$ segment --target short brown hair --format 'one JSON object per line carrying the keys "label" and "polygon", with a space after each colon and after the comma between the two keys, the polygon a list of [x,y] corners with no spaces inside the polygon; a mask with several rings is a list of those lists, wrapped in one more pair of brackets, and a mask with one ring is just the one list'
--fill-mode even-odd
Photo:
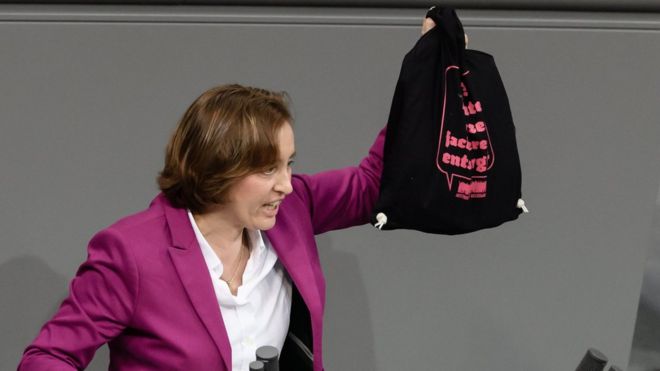
{"label": "short brown hair", "polygon": [[254,172],[264,170],[274,165],[279,157],[277,136],[280,128],[287,123],[292,124],[292,119],[288,105],[288,95],[283,92],[272,92],[267,90],[233,84],[219,86],[206,91],[193,102],[182,117],[167,146],[164,167],[157,178],[158,186],[173,206],[188,209],[195,213],[205,212],[211,205],[225,203],[230,188],[242,178]]}

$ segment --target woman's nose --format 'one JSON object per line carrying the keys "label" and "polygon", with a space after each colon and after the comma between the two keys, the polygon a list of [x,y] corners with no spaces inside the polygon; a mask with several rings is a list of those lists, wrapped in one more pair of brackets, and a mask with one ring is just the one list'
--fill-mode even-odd
{"label": "woman's nose", "polygon": [[291,182],[291,174],[290,170],[282,172],[281,172],[275,185],[274,189],[278,192],[282,193],[286,195],[290,194],[293,190]]}

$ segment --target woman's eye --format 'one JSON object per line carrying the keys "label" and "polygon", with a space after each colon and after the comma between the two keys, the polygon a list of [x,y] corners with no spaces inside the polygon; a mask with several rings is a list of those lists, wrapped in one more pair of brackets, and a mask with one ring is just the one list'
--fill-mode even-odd
{"label": "woman's eye", "polygon": [[288,166],[291,167],[293,166],[295,162],[294,160],[290,160],[288,163]]}
{"label": "woman's eye", "polygon": [[264,174],[269,175],[271,175],[275,173],[276,172],[276,168],[274,167],[269,169],[265,171],[264,170]]}

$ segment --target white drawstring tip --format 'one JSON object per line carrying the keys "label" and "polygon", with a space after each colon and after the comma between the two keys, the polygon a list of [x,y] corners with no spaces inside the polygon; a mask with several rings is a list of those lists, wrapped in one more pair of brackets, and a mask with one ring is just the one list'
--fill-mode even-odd
{"label": "white drawstring tip", "polygon": [[387,216],[383,213],[381,212],[376,215],[377,222],[374,226],[380,230],[382,230],[382,228],[387,222]]}
{"label": "white drawstring tip", "polygon": [[529,213],[529,211],[525,205],[525,204],[524,200],[520,198],[517,202],[517,208],[521,208],[524,213]]}

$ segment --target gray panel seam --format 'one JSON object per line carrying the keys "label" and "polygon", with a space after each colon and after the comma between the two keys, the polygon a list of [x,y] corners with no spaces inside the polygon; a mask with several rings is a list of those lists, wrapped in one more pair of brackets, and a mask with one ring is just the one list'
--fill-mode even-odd
{"label": "gray panel seam", "polygon": [[[421,0],[403,0],[393,1],[383,0],[379,1],[359,0],[350,1],[346,0],[283,0],[279,1],[251,0],[233,0],[227,1],[211,0],[105,0],[98,5],[109,6],[176,6],[199,7],[247,6],[257,8],[261,7],[294,8],[304,7],[325,8],[361,8],[380,9],[421,8],[428,7],[432,2]],[[569,2],[564,0],[527,1],[493,0],[489,1],[475,0],[452,1],[443,1],[443,5],[463,9],[506,10],[506,11],[527,10],[554,11],[601,11],[624,12],[660,12],[660,6],[652,0],[637,0],[624,2],[613,0],[586,0]],[[85,0],[42,0],[37,2],[26,0],[16,0],[11,4],[20,5],[62,5],[66,6],[89,5]]]}
{"label": "gray panel seam", "polygon": [[[241,26],[245,25],[252,26],[271,26],[294,27],[299,26],[332,27],[371,28],[385,27],[394,28],[418,28],[419,25],[380,23],[359,24],[351,23],[308,23],[300,22],[292,23],[284,22],[280,23],[274,22],[269,23],[263,22],[234,22],[228,21],[216,22],[210,21],[206,22],[192,21],[150,21],[146,20],[138,21],[106,20],[101,21],[85,20],[4,20],[0,19],[0,24],[34,24],[69,25],[116,25],[120,24],[131,25],[190,25],[211,26],[215,25],[222,26]],[[534,25],[530,24],[524,25],[478,24],[472,24],[464,21],[464,28],[473,30],[484,29],[525,30],[556,30],[579,31],[647,31],[649,32],[660,31],[660,25],[603,26],[577,25],[564,26],[558,25]]]}
{"label": "gray panel seam", "polygon": [[[4,6],[0,5],[0,23],[103,24],[177,24],[192,25],[196,24],[241,25],[331,26],[372,27],[420,27],[423,9],[405,9],[372,11],[364,8],[344,9],[287,8],[286,10],[270,8],[249,9],[245,7],[207,8],[202,9],[186,7],[178,8],[138,7],[30,7]],[[471,11],[467,10],[458,12],[465,27],[470,28],[485,27],[503,29],[578,29],[601,30],[660,30],[660,15],[654,14],[561,12],[497,11]]]}

